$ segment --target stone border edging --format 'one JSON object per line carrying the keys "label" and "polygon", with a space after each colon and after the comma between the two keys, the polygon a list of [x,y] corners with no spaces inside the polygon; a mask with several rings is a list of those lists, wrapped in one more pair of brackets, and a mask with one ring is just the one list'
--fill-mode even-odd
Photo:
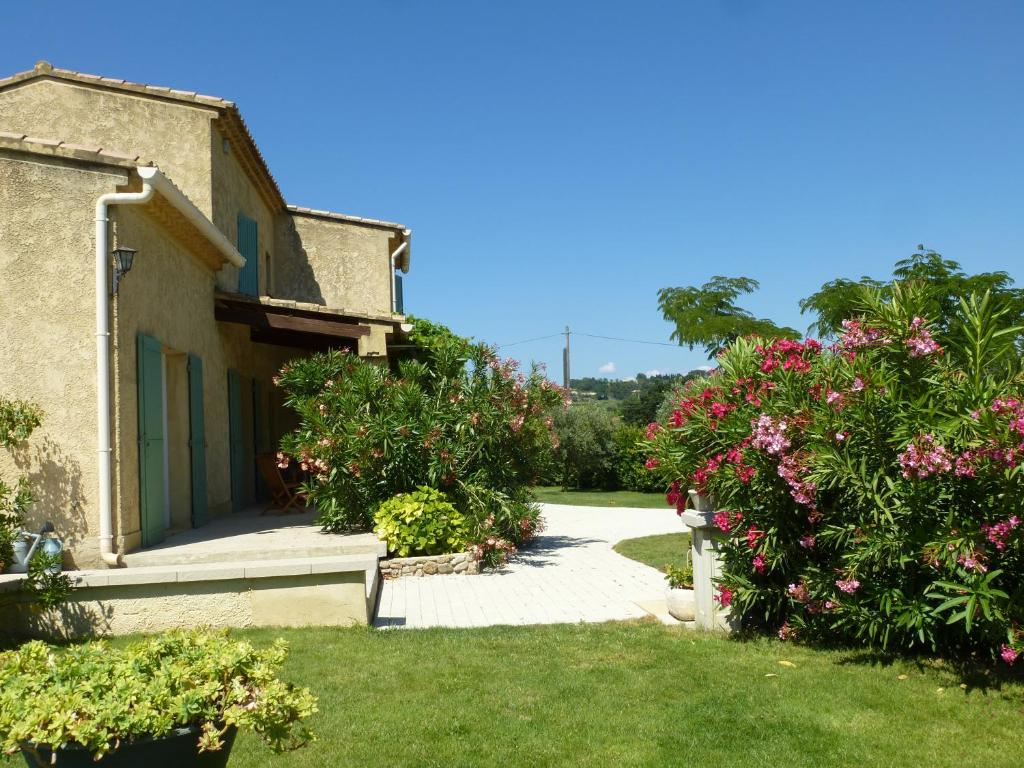
{"label": "stone border edging", "polygon": [[443,574],[480,574],[480,563],[474,559],[470,553],[466,552],[439,555],[410,557],[396,557],[388,559],[381,559],[378,564],[383,578],[397,578],[401,576],[421,576]]}

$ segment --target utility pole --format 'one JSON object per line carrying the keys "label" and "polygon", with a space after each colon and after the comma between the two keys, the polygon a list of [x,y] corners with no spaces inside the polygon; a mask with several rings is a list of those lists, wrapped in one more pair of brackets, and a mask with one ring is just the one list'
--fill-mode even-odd
{"label": "utility pole", "polygon": [[565,347],[563,351],[563,385],[566,390],[571,390],[570,359],[570,329],[568,324],[565,329]]}

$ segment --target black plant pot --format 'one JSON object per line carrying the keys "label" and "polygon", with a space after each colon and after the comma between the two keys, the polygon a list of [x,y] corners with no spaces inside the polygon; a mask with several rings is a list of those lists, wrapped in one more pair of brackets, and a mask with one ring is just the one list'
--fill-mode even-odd
{"label": "black plant pot", "polygon": [[91,753],[81,746],[70,744],[56,751],[56,759],[53,761],[54,751],[48,748],[23,748],[22,752],[29,767],[38,768],[45,766],[54,766],[70,768],[215,768],[224,768],[227,764],[237,731],[231,726],[223,736],[224,746],[219,750],[200,753],[197,742],[201,732],[199,728],[180,729],[167,736],[159,738],[144,738],[125,744],[98,762],[94,761]]}

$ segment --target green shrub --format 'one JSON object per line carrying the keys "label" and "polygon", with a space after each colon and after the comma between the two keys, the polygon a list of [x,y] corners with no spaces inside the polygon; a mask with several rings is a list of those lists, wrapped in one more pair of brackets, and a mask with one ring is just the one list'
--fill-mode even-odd
{"label": "green shrub", "polygon": [[199,745],[204,749],[219,750],[227,726],[253,730],[277,752],[301,746],[313,736],[301,722],[317,710],[316,700],[308,689],[294,688],[276,677],[288,651],[285,642],[279,641],[271,648],[260,650],[245,641],[232,641],[226,631],[173,631],[119,648],[100,640],[57,650],[37,640],[0,655],[0,747],[14,753],[26,742],[50,748],[73,742],[88,749],[97,758],[143,736],[162,737],[184,727],[200,727]]}
{"label": "green shrub", "polygon": [[530,540],[543,530],[543,522],[540,516],[540,506],[533,502],[528,489],[520,489],[507,493],[479,486],[466,486],[468,506],[476,521],[476,529],[473,538],[474,543],[470,550],[476,559],[489,566],[495,567],[504,563],[510,555],[516,552],[518,546]]}
{"label": "green shrub", "polygon": [[725,536],[719,597],[749,624],[769,628],[784,637],[827,638],[958,654],[986,654],[1011,663],[1024,651],[1024,385],[1014,341],[1021,329],[1008,327],[987,297],[966,299],[944,327],[931,326],[922,313],[926,297],[918,289],[894,286],[890,299],[868,295],[861,316],[848,321],[836,346],[827,349],[815,341],[739,339],[719,359],[720,370],[707,381],[689,385],[662,429],[652,429],[652,450],[665,480],[675,482],[668,499],[682,507],[688,486],[714,497],[719,506],[714,520]]}
{"label": "green shrub", "polygon": [[[0,573],[12,560],[12,547],[16,534],[24,525],[24,515],[34,499],[26,478],[20,478],[13,487],[0,480]],[[0,396],[0,445],[11,450],[27,440],[42,421],[42,411],[36,406],[25,401],[13,400]]]}
{"label": "green shrub", "polygon": [[585,401],[572,404],[570,408],[556,414],[554,421],[559,443],[556,455],[559,483],[566,488],[614,490],[617,486],[615,433],[617,428],[613,415],[595,403]]}
{"label": "green shrub", "polygon": [[[294,456],[313,475],[307,489],[326,531],[371,527],[373,513],[381,503],[424,486],[442,491],[454,508],[471,519],[470,529],[475,535],[493,510],[475,502],[482,489],[517,503],[550,463],[554,436],[550,413],[563,405],[562,389],[548,381],[537,367],[528,374],[520,373],[516,361],[498,359],[488,346],[468,343],[432,325],[421,337],[419,359],[402,361],[394,371],[350,354],[332,351],[293,362],[276,379],[301,419],[300,428],[282,441],[282,461]],[[500,532],[514,543],[521,541],[515,528]]]}
{"label": "green shrub", "polygon": [[647,465],[650,447],[645,441],[645,431],[639,427],[631,426],[622,426],[613,435],[613,442],[615,449],[615,470],[618,488],[639,492],[658,492],[663,491],[667,488],[660,474],[651,471]]}
{"label": "green shrub", "polygon": [[666,565],[664,569],[669,587],[674,589],[678,588],[693,589],[693,568],[692,563],[688,562],[684,566]]}
{"label": "green shrub", "polygon": [[470,524],[466,517],[455,508],[439,490],[421,486],[415,491],[398,495],[380,505],[374,515],[375,531],[380,538],[388,543],[388,550],[400,556],[443,554],[462,551],[466,548],[470,534]]}

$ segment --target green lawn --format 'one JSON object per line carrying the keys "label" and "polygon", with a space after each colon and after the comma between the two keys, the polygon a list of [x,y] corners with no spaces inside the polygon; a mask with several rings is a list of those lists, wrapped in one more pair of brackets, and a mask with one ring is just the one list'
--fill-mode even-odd
{"label": "green lawn", "polygon": [[691,544],[689,533],[671,533],[628,539],[621,541],[614,546],[614,550],[624,556],[663,571],[666,565],[671,565],[679,567],[685,566],[687,559],[687,554]]}
{"label": "green lawn", "polygon": [[540,486],[533,489],[535,499],[539,502],[558,504],[607,507],[667,508],[664,494],[656,493],[644,493],[629,491],[571,490],[566,491],[557,486]]}
{"label": "green lawn", "polygon": [[321,696],[321,712],[314,721],[321,740],[310,748],[275,758],[251,736],[241,737],[229,766],[280,768],[324,766],[680,766],[807,766],[957,766],[1011,767],[1023,764],[1024,686],[1016,682],[999,689],[962,689],[953,673],[904,661],[885,661],[851,652],[821,652],[770,641],[736,642],[650,622],[465,630],[256,630],[237,633],[264,641],[283,635],[293,643],[286,677],[313,688]]}
{"label": "green lawn", "polygon": [[[845,766],[1010,768],[1024,764],[1024,684],[1019,680],[988,688],[962,687],[953,671],[931,663],[884,659],[852,651],[818,651],[765,639],[741,642],[648,622],[457,630],[279,629],[238,631],[235,635],[266,643],[281,635],[292,643],[284,678],[310,687],[320,696],[320,711],[312,722],[320,740],[303,750],[275,757],[250,733],[240,736],[228,768],[417,767],[657,766],[831,768]],[[19,758],[0,759],[5,768],[21,764]]]}

